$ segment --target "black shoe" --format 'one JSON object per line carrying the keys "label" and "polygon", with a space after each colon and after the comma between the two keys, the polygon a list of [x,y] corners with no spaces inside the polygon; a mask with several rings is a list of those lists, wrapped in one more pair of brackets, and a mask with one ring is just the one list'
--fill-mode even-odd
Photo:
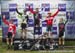
{"label": "black shoe", "polygon": [[10,48],[12,49],[13,47],[11,44]]}
{"label": "black shoe", "polygon": [[60,49],[62,46],[63,45],[59,45],[58,48]]}
{"label": "black shoe", "polygon": [[61,49],[64,49],[64,45],[60,46],[63,48]]}
{"label": "black shoe", "polygon": [[7,47],[9,48],[6,49],[10,49],[10,48],[9,44]]}

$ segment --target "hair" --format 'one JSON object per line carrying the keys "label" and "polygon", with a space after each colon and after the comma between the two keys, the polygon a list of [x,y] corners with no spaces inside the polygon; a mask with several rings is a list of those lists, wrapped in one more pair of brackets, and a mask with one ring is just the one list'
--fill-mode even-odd
{"label": "hair", "polygon": [[48,14],[51,14],[49,11]]}
{"label": "hair", "polygon": [[59,18],[62,19],[63,21],[63,18]]}
{"label": "hair", "polygon": [[49,12],[46,14],[51,15],[51,13]]}

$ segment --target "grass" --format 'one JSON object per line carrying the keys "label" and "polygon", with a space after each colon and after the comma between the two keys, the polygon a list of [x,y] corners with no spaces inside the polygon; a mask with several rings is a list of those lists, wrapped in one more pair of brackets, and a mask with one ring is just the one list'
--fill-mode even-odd
{"label": "grass", "polygon": [[0,30],[0,36],[2,36],[2,30]]}
{"label": "grass", "polygon": [[[55,50],[51,51],[49,50],[48,52],[47,50],[41,51],[30,51],[18,50],[14,51],[13,49],[7,50],[7,46],[6,43],[3,43],[1,38],[0,36],[0,53],[75,53],[74,49],[75,51],[75,48],[69,48],[59,49],[59,48]],[[75,46],[75,41],[65,41],[65,46]],[[0,29],[0,33],[2,32]],[[0,35],[1,37],[1,34]]]}
{"label": "grass", "polygon": [[65,41],[65,46],[75,46],[75,41]]}
{"label": "grass", "polygon": [[[0,53],[75,53],[74,49],[75,51],[75,48],[66,48],[62,49],[50,50],[52,51],[48,50],[47,52],[47,50],[41,51],[28,51],[20,50],[16,50],[16,51],[12,49],[8,50],[7,51],[7,47],[6,43],[2,43],[1,38],[0,39]],[[69,45],[69,42],[71,46],[71,42],[67,41],[66,44],[67,45]],[[72,43],[73,45],[75,44],[73,43]],[[73,42],[74,42],[74,41],[73,40]]]}
{"label": "grass", "polygon": [[[55,50],[51,51],[43,50],[45,51],[30,51],[18,50],[14,51],[14,49],[7,50],[7,46],[6,43],[3,43],[1,37],[0,40],[0,53],[75,53],[74,49],[75,51],[75,48],[69,48],[59,49],[59,48]],[[65,45],[68,46],[75,46],[75,41],[65,41]]]}

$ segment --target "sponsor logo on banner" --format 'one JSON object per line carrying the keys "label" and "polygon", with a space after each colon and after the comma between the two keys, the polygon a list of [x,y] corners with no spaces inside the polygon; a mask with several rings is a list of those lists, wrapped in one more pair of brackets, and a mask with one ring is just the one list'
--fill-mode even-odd
{"label": "sponsor logo on banner", "polygon": [[5,15],[6,19],[10,19],[9,12],[1,12],[2,15]]}
{"label": "sponsor logo on banner", "polygon": [[29,5],[32,10],[33,8],[33,4],[32,3],[30,4],[31,3],[26,3],[25,6],[26,10],[29,11]]}
{"label": "sponsor logo on banner", "polygon": [[17,4],[9,4],[9,11],[16,11],[16,8]]}
{"label": "sponsor logo on banner", "polygon": [[57,30],[57,27],[52,27],[53,30]]}
{"label": "sponsor logo on banner", "polygon": [[75,23],[69,22],[71,23],[68,23],[65,29],[66,37],[67,38],[71,38],[69,39],[74,38],[75,38]]}
{"label": "sponsor logo on banner", "polygon": [[0,17],[0,27],[2,23],[1,19],[1,15]]}
{"label": "sponsor logo on banner", "polygon": [[75,20],[75,15],[74,17],[75,12],[73,10],[72,12],[70,11],[71,12],[66,12],[66,16],[68,20],[73,20],[71,21]]}
{"label": "sponsor logo on banner", "polygon": [[34,34],[40,34],[38,35],[42,34],[42,27],[34,27]]}
{"label": "sponsor logo on banner", "polygon": [[47,22],[45,21],[43,21],[42,24],[43,27],[46,27],[47,26]]}
{"label": "sponsor logo on banner", "polygon": [[56,27],[53,26],[51,30],[52,32],[52,34],[57,35],[57,27],[55,26]]}
{"label": "sponsor logo on banner", "polygon": [[66,4],[58,4],[58,9],[61,11],[66,11]]}
{"label": "sponsor logo on banner", "polygon": [[28,27],[34,27],[34,23],[33,19],[29,19],[28,22]]}
{"label": "sponsor logo on banner", "polygon": [[44,4],[42,4],[42,11],[50,11],[50,4],[46,3]]}
{"label": "sponsor logo on banner", "polygon": [[8,31],[8,27],[2,27],[2,38],[6,38],[6,36]]}
{"label": "sponsor logo on banner", "polygon": [[13,19],[14,24],[17,26],[18,26],[18,20],[17,19]]}
{"label": "sponsor logo on banner", "polygon": [[74,21],[75,19],[75,10],[73,15]]}
{"label": "sponsor logo on banner", "polygon": [[57,35],[57,30],[56,32],[53,32],[51,33]]}

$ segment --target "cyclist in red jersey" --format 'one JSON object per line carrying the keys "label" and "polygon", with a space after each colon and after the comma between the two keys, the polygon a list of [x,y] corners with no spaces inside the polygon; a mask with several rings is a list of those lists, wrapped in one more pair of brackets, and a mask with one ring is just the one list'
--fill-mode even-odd
{"label": "cyclist in red jersey", "polygon": [[[9,22],[6,20],[5,15],[3,15],[3,21],[6,25],[8,25],[8,32],[7,32],[6,41],[7,41],[8,48],[10,47],[10,44],[11,44],[12,47],[12,44],[13,44],[13,39],[16,33],[16,25],[13,24],[13,20],[12,19]],[[12,40],[9,42],[9,39]],[[12,42],[10,43],[10,42]]]}
{"label": "cyclist in red jersey", "polygon": [[[49,12],[47,17],[46,18],[47,26],[47,30],[48,34],[47,32],[48,39],[49,39],[51,43],[50,42],[51,48],[52,49],[53,49],[52,42],[53,42],[52,31],[53,20],[58,13],[59,11],[58,9],[57,12],[54,14],[52,16],[50,12]],[[48,36],[50,35],[50,37]],[[49,33],[50,31],[50,34]]]}

